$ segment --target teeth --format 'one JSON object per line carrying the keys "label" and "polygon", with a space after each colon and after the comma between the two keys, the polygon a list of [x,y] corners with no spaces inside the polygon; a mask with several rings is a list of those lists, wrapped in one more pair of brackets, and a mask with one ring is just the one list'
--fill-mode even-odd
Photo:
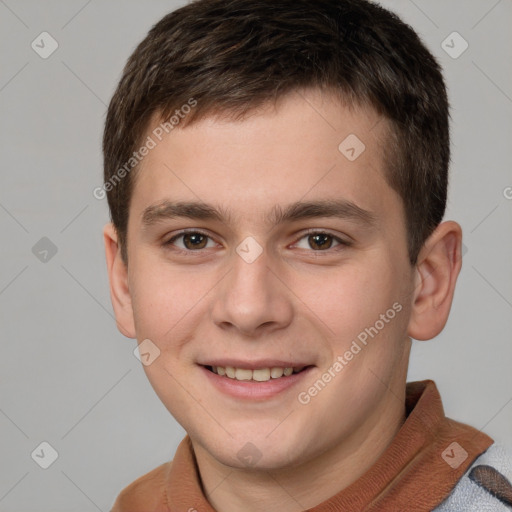
{"label": "teeth", "polygon": [[257,369],[252,371],[252,379],[256,381],[260,381],[261,382],[270,380],[271,376],[271,372],[269,368],[264,368],[266,369]]}
{"label": "teeth", "polygon": [[290,367],[285,368],[279,367],[266,368],[254,369],[256,370],[230,367],[212,366],[212,371],[218,375],[241,381],[247,381],[252,380],[260,382],[263,382],[279,378],[283,376],[289,376],[293,373],[297,373],[304,369],[304,366],[294,368]]}
{"label": "teeth", "polygon": [[238,380],[251,380],[253,375],[253,371],[249,369],[243,369],[237,368],[235,371],[235,379]]}
{"label": "teeth", "polygon": [[284,370],[284,369],[279,367],[275,367],[270,369],[270,376],[273,378],[279,378],[283,376]]}

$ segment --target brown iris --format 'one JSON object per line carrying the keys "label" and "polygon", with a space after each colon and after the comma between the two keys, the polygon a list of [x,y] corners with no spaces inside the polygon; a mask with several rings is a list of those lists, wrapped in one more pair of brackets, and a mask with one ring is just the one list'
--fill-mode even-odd
{"label": "brown iris", "polygon": [[308,242],[312,249],[328,249],[332,246],[333,238],[330,234],[320,233],[318,234],[313,234],[308,237]]}
{"label": "brown iris", "polygon": [[208,237],[199,233],[188,233],[183,235],[183,243],[186,248],[191,250],[202,249],[207,245]]}

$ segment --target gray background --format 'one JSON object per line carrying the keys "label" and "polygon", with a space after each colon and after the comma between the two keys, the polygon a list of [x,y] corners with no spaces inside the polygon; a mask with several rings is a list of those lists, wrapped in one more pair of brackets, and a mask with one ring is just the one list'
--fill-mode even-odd
{"label": "gray background", "polygon": [[[108,511],[119,490],[140,475],[171,458],[184,433],[155,396],[133,351],[137,343],[122,336],[115,327],[109,296],[101,231],[108,218],[106,201],[93,198],[92,190],[101,184],[102,163],[100,146],[105,110],[129,53],[159,18],[184,2],[162,1],[0,1],[1,66],[0,70],[1,148],[0,225],[2,235],[0,277],[0,511]],[[431,1],[388,0],[382,3],[398,13],[418,31],[444,67],[452,104],[453,165],[447,218],[458,220],[464,229],[466,252],[449,323],[437,340],[414,343],[409,380],[432,378],[438,383],[448,415],[480,428],[512,449],[512,188],[512,84],[512,4],[511,0]],[[60,47],[44,60],[30,46],[43,30],[49,32]],[[42,469],[30,455],[45,440],[58,452],[58,459],[47,469]],[[450,57],[440,45],[455,30],[470,44],[459,58]],[[448,39],[453,51],[459,50],[461,41]]]}

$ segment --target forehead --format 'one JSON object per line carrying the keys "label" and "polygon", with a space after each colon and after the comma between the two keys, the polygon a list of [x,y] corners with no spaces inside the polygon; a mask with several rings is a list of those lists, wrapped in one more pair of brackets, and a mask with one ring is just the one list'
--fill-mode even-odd
{"label": "forehead", "polygon": [[333,96],[316,90],[291,93],[274,104],[252,111],[242,119],[234,119],[226,115],[205,117],[183,127],[177,126],[156,138],[155,131],[160,125],[154,117],[146,135],[154,139],[155,145],[144,158],[137,172],[133,190],[131,213],[141,217],[147,207],[166,200],[181,201],[194,200],[209,204],[232,215],[233,220],[250,213],[252,219],[270,217],[269,213],[278,205],[287,205],[301,200],[326,199],[345,199],[367,210],[380,211],[399,206],[400,200],[384,179],[389,123],[370,108],[349,108]]}

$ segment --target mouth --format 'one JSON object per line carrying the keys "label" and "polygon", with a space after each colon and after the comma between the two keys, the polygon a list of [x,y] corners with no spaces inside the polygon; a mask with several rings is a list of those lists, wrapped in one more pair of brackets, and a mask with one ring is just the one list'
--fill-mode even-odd
{"label": "mouth", "polygon": [[267,382],[273,379],[279,379],[283,377],[289,377],[290,375],[300,373],[310,366],[306,365],[296,366],[297,367],[289,366],[283,367],[277,366],[258,368],[253,369],[245,368],[241,368],[230,366],[219,366],[205,365],[204,367],[211,372],[223,377],[239,381],[244,381]]}
{"label": "mouth", "polygon": [[305,378],[315,367],[314,365],[294,364],[283,362],[262,362],[258,364],[242,363],[238,366],[231,364],[219,365],[220,361],[216,364],[200,364],[199,366],[208,382],[215,389],[232,398],[255,401],[264,401],[280,395],[298,385],[305,387]]}

